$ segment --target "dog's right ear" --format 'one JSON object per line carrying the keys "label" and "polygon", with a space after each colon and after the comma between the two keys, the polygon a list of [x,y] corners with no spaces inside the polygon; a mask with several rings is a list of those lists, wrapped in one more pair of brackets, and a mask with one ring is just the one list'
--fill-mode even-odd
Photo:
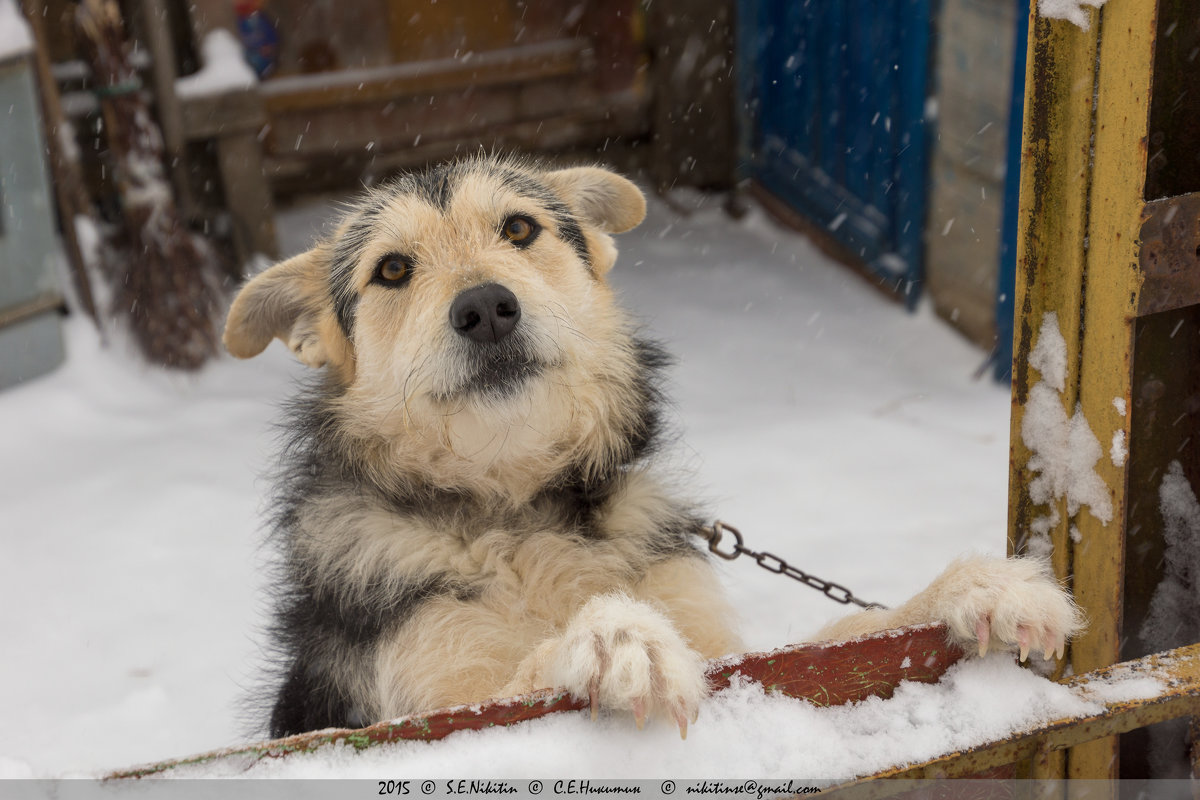
{"label": "dog's right ear", "polygon": [[326,281],[328,254],[324,247],[318,247],[267,269],[250,280],[237,295],[228,314],[223,339],[228,352],[239,358],[251,358],[262,352],[273,338],[280,338],[303,364],[318,367],[331,363],[337,366],[345,365],[349,357],[349,343],[343,335],[330,306]]}

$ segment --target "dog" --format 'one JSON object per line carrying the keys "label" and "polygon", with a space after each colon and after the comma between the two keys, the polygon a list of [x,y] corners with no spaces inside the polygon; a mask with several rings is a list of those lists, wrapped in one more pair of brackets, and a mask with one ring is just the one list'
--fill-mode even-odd
{"label": "dog", "polygon": [[[324,242],[251,278],[231,304],[223,340],[234,357],[253,358],[277,337],[305,364],[320,371],[290,408],[272,532],[281,551],[278,602],[272,636],[282,670],[268,724],[273,738],[329,727],[355,728],[408,714],[556,686],[600,709],[673,721],[685,736],[706,693],[705,661],[740,650],[732,614],[697,532],[703,522],[692,503],[676,496],[654,458],[661,441],[662,372],[669,359],[657,345],[639,338],[605,279],[618,257],[612,235],[634,228],[645,217],[645,196],[631,181],[600,167],[553,169],[525,159],[480,156],[429,167],[367,190]],[[893,610],[869,609],[832,624],[819,638],[844,638],[915,623],[946,622],[952,639],[965,648],[1042,649],[1047,658],[1082,628],[1081,613],[1039,561],[972,557],[955,563],[915,598]]]}

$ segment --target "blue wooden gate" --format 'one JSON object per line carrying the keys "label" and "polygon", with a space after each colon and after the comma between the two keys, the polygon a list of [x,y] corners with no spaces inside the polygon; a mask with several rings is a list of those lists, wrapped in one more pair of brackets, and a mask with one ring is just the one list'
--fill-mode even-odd
{"label": "blue wooden gate", "polygon": [[743,171],[838,240],[874,274],[914,304],[919,296],[927,173],[926,104],[932,0],[738,0],[738,48],[739,88],[744,113],[741,143]]}

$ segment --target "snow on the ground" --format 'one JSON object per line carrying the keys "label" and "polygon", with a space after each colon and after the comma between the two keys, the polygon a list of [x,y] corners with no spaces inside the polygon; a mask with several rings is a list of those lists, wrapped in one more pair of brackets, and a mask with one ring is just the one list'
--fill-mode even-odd
{"label": "snow on the ground", "polygon": [[[84,321],[74,318],[67,327],[69,362],[56,373],[0,395],[0,524],[5,548],[0,563],[0,636],[6,644],[0,674],[0,768],[5,775],[94,773],[246,742],[239,701],[256,680],[263,609],[260,516],[277,409],[301,369],[278,343],[252,362],[223,359],[190,378],[143,368],[123,349],[102,350]],[[682,219],[655,201],[643,226],[619,238],[622,254],[613,278],[630,307],[681,359],[672,380],[682,438],[677,461],[693,475],[687,483],[715,514],[742,529],[749,546],[779,554],[811,573],[846,584],[866,598],[893,605],[923,587],[951,558],[968,550],[1002,555],[1005,545],[1009,397],[1006,388],[970,379],[984,357],[926,310],[912,316],[844,268],[830,263],[804,238],[777,228],[757,213],[739,224],[724,217],[716,200]],[[845,610],[810,590],[744,560],[720,565],[750,649],[768,649],[799,640]],[[759,705],[773,708],[758,726],[762,748],[808,724],[805,711],[785,711],[747,691],[724,706],[711,705],[683,745],[666,729],[625,741],[619,719],[601,725],[612,761],[594,767],[621,775],[632,747],[648,762],[711,764],[723,714],[751,719]],[[312,202],[281,215],[282,248],[291,254],[308,245],[330,214],[331,203]],[[568,750],[579,722],[570,717],[543,723]],[[735,758],[721,757],[731,771],[744,774]]]}

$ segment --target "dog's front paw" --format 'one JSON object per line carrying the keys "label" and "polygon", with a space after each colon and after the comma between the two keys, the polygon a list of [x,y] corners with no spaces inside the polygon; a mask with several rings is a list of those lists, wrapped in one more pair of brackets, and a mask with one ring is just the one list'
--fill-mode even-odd
{"label": "dog's front paw", "polygon": [[948,624],[952,638],[966,650],[976,646],[980,655],[985,655],[989,648],[1016,649],[1022,662],[1030,652],[1041,651],[1045,659],[1063,656],[1066,641],[1084,629],[1083,615],[1069,595],[1058,583],[1044,561],[1028,558],[998,558],[974,557],[959,560],[950,566],[932,585],[937,606],[934,616]]}
{"label": "dog's front paw", "polygon": [[554,646],[548,665],[548,677],[555,686],[566,688],[575,698],[589,698],[594,719],[600,706],[632,711],[640,729],[648,716],[663,716],[674,720],[685,738],[689,721],[695,722],[700,701],[708,694],[704,660],[687,643],[664,615],[649,605],[620,594],[594,597],[578,612]]}

